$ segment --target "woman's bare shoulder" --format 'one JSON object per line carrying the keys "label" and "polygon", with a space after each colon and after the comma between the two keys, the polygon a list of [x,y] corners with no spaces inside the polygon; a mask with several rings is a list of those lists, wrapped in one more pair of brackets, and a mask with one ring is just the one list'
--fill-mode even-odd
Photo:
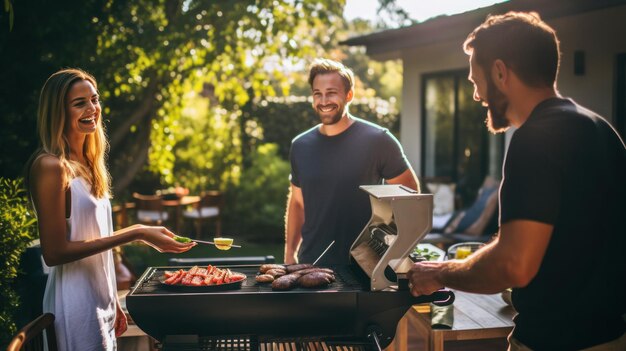
{"label": "woman's bare shoulder", "polygon": [[52,180],[53,179],[61,179],[64,173],[63,166],[61,160],[57,157],[53,155],[44,153],[38,156],[34,161],[31,167],[30,173],[32,181],[40,181],[44,179]]}

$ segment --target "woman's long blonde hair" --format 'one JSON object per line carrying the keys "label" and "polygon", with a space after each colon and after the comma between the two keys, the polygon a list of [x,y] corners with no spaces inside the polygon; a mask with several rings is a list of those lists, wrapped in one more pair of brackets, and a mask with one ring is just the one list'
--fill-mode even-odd
{"label": "woman's long blonde hair", "polygon": [[[73,68],[60,70],[49,77],[43,87],[40,95],[38,113],[38,131],[42,147],[32,156],[30,166],[39,155],[48,154],[58,157],[64,169],[64,178],[63,183],[64,189],[68,189],[70,180],[78,176],[84,177],[91,185],[91,193],[97,198],[110,197],[110,177],[105,162],[109,146],[107,141],[101,115],[98,119],[98,124],[95,132],[86,136],[82,152],[88,165],[84,166],[69,159],[70,150],[68,141],[64,133],[67,117],[67,98],[69,91],[74,83],[84,80],[89,81],[97,91],[97,82],[93,76],[82,70]],[[26,174],[30,172],[29,166]]]}

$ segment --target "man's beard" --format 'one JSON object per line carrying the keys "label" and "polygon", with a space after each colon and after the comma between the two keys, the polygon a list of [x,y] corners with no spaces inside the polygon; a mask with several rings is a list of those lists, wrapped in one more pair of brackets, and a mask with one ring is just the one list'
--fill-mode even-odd
{"label": "man's beard", "polygon": [[341,119],[344,113],[344,109],[339,110],[334,114],[330,116],[322,116],[322,115],[318,109],[316,107],[315,112],[319,118],[322,124],[327,125],[333,125],[339,122]]}
{"label": "man's beard", "polygon": [[491,79],[487,79],[487,98],[486,100],[488,109],[486,121],[485,120],[488,130],[493,134],[505,132],[510,127],[510,122],[506,116],[506,112],[509,102],[507,98],[495,85]]}

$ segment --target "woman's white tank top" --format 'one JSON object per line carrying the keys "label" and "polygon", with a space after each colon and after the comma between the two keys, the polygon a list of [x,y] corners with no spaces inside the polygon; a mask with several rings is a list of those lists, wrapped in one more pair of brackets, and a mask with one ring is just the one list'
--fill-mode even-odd
{"label": "woman's white tank top", "polygon": [[[112,250],[103,252],[80,260],[50,268],[43,304],[43,311],[55,314],[55,326],[59,351],[117,350],[114,327],[116,308],[116,282]],[[71,196],[71,212],[67,222],[67,235],[69,241],[80,241],[91,240],[110,236],[113,231],[111,208],[108,198],[96,199],[90,192],[91,185],[79,176],[70,182]]]}

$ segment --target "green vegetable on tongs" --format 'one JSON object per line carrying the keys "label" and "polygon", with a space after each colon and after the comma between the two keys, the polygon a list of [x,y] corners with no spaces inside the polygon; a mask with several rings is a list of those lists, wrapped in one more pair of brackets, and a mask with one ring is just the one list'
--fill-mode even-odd
{"label": "green vegetable on tongs", "polygon": [[175,240],[181,243],[187,243],[192,242],[192,239],[188,238],[189,237],[174,236],[174,240]]}

